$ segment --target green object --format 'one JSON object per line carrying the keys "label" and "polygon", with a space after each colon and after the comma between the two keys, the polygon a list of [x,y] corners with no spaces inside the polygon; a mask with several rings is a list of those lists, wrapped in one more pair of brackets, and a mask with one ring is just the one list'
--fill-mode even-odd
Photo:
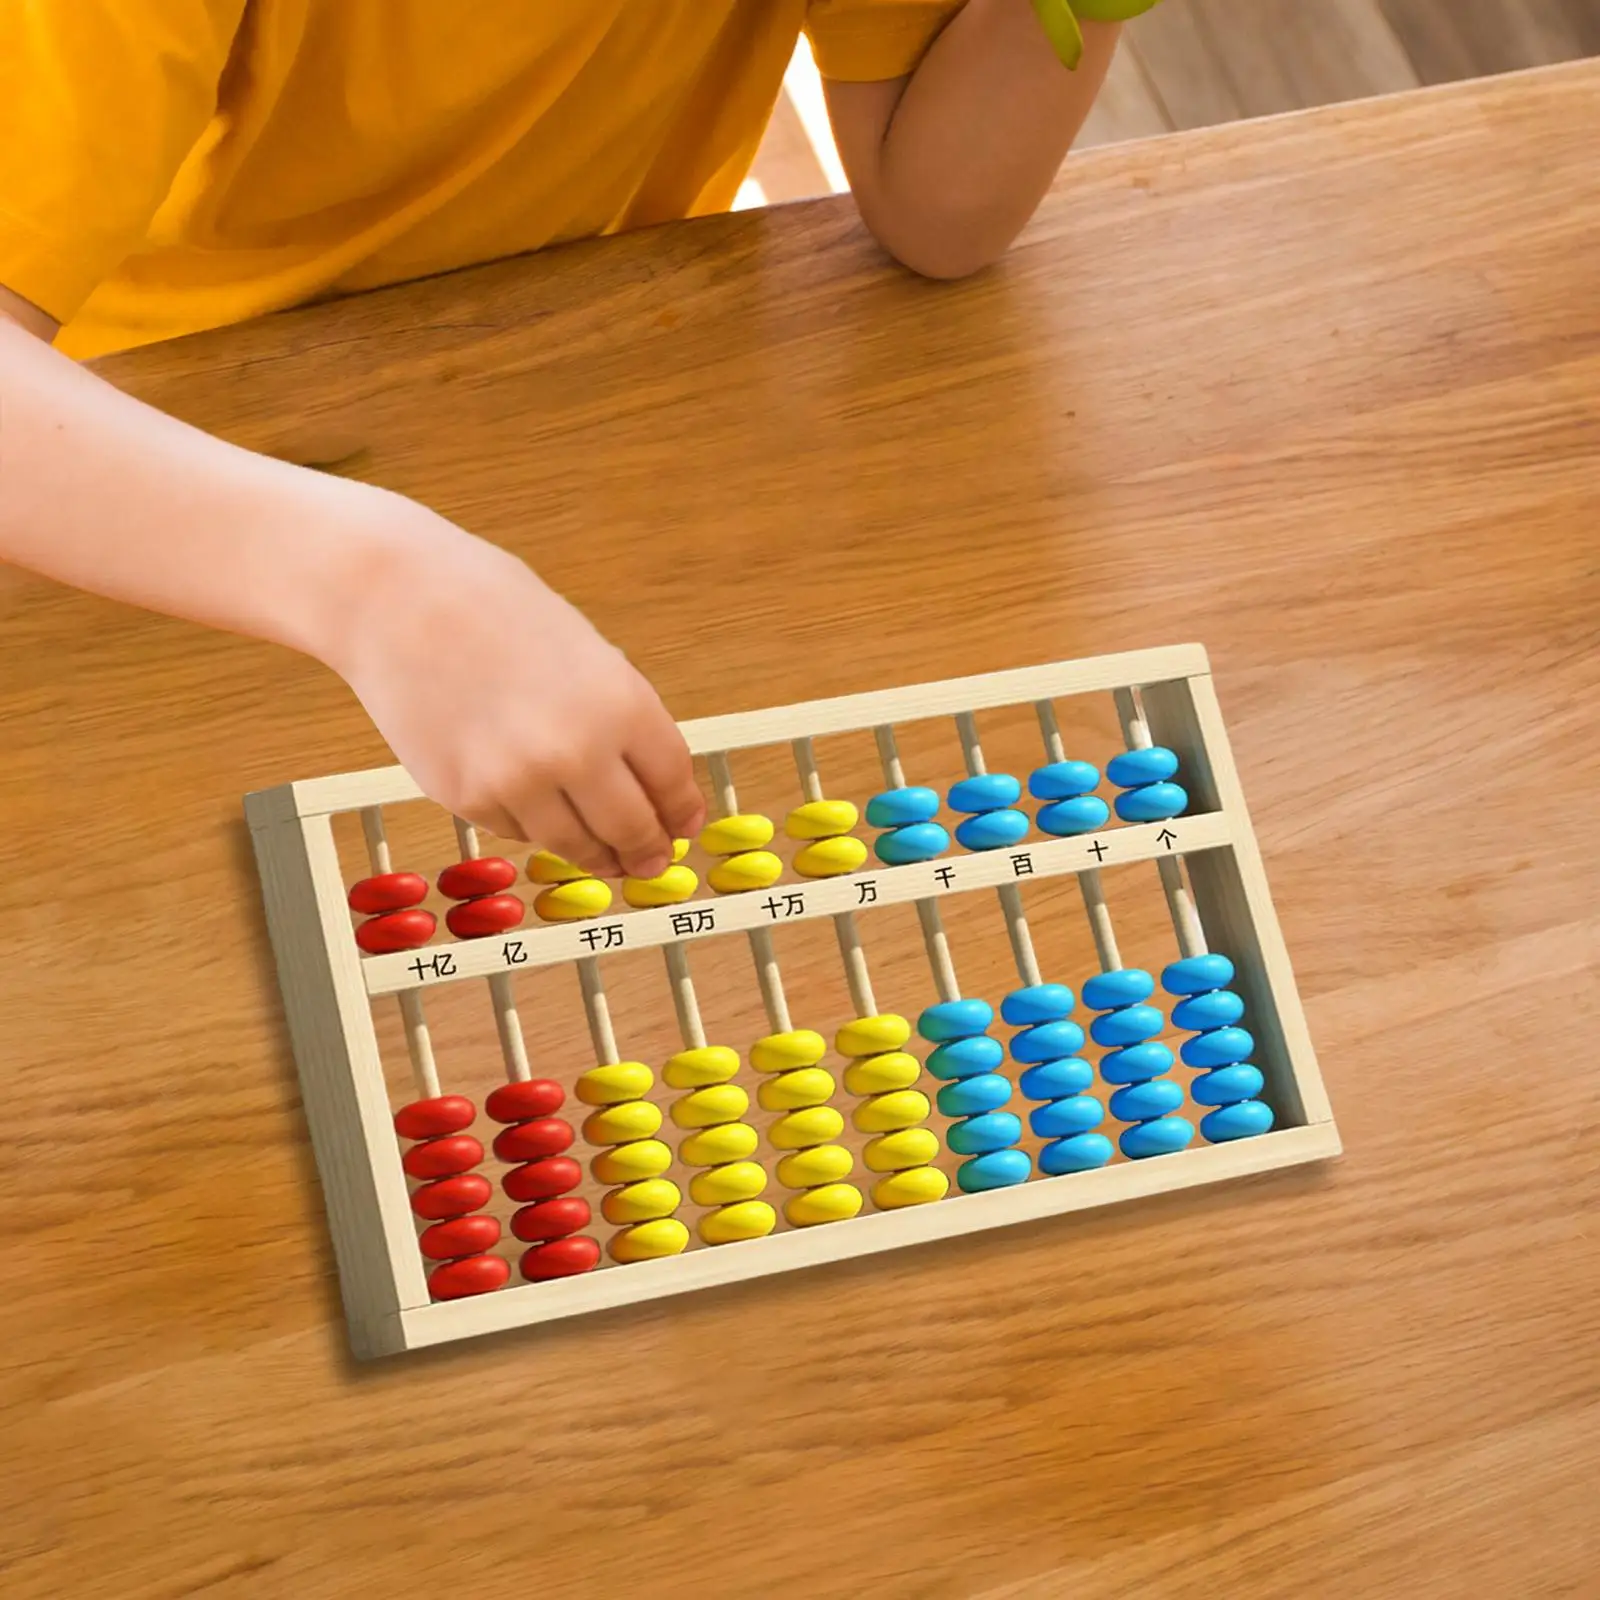
{"label": "green object", "polygon": [[1105,22],[1121,22],[1130,20],[1154,8],[1160,0],[1071,0],[1071,7],[1077,17],[1085,20]]}
{"label": "green object", "polygon": [[1081,61],[1083,46],[1081,32],[1070,0],[1032,0],[1033,6],[1057,56],[1068,70],[1075,70]]}

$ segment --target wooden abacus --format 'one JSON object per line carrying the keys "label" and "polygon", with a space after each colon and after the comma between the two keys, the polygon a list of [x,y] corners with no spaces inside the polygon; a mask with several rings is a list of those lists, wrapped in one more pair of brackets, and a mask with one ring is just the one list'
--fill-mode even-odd
{"label": "wooden abacus", "polygon": [[[425,878],[392,870],[382,810],[423,796],[400,767],[292,783],[245,798],[354,1350],[371,1357],[1328,1158],[1340,1148],[1202,648],[1184,646],[999,673],[685,723],[684,736],[709,765],[717,806],[699,844],[713,860],[707,898],[682,856],[659,879],[622,884],[627,911],[611,912],[612,889],[542,851],[528,862],[541,926],[526,927],[512,862],[481,856],[474,830],[455,819],[460,859],[438,876],[452,939],[440,943]],[[486,1102],[523,1252],[513,1278],[468,1100],[445,1092],[422,1007],[426,989],[486,980],[507,1080]],[[619,1059],[601,972],[609,950],[661,949],[683,1046],[661,1070],[673,1094],[666,1117],[651,1100],[652,1069]],[[724,954],[731,934],[748,943],[770,1032],[747,1047],[775,1166],[763,1163],[738,1051],[707,1041],[688,956]],[[823,1065],[828,1041],[790,1017],[774,930],[823,918],[833,925],[855,1015],[834,1032],[846,1092]],[[1131,862],[1157,867],[1179,955],[1159,973],[1192,1083],[1178,1081],[1152,973],[1124,968],[1101,873]],[[513,987],[523,972],[575,966],[596,1059],[565,1082],[532,1076]],[[1085,1060],[1074,991],[1040,971],[1022,885],[1066,877],[1079,885],[1099,968],[1081,987],[1098,1060]],[[860,921],[877,907],[914,905],[938,999],[913,1022],[877,1008]],[[943,920],[986,890],[998,894],[1019,982],[998,1007],[1011,1039],[994,1036],[995,1008],[961,992]],[[773,744],[789,746],[802,798],[786,818],[798,886],[775,888],[785,870],[769,819],[738,812],[731,756]],[[827,798],[812,740],[870,729],[888,786],[865,807],[879,865],[870,865],[853,803]],[[1107,764],[1117,816],[1098,795],[1100,770],[1066,756],[1055,701],[1112,693],[1126,748]],[[1026,781],[1038,813],[1022,811],[1023,783],[987,769],[977,715],[1018,705],[1034,708],[1045,758]],[[954,718],[966,769],[945,795],[907,783],[895,727],[932,718]],[[391,1108],[373,1007],[398,1002],[419,1101]],[[333,831],[335,817],[359,813],[372,875],[347,888]],[[599,1219],[578,1195],[583,1145],[605,1194]],[[858,1173],[838,1101],[866,1141]],[[667,1174],[675,1160],[694,1170],[687,1199]],[[937,817],[943,805],[961,816],[954,842]],[[924,1062],[908,1049],[914,1031],[932,1046]],[[1026,1150],[1019,1095],[1038,1151]]]}

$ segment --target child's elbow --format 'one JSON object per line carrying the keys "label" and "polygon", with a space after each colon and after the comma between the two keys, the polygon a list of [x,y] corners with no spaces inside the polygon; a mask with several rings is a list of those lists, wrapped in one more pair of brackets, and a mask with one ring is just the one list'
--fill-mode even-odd
{"label": "child's elbow", "polygon": [[902,266],[918,276],[934,281],[957,281],[975,276],[998,263],[1004,257],[1014,238],[1014,232],[999,234],[988,230],[958,226],[889,227],[873,230],[881,247]]}

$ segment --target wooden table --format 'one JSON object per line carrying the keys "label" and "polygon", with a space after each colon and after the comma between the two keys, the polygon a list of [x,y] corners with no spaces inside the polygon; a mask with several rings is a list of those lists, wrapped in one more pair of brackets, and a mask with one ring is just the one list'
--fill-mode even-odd
{"label": "wooden table", "polygon": [[1181,639],[1207,643],[1347,1150],[1342,1163],[358,1368],[349,1363],[239,807],[247,789],[388,760],[342,685],[298,659],[12,578],[4,603],[0,999],[11,1120],[3,1256],[0,1590],[22,1597],[523,1595],[1424,1597],[1494,1600],[1595,1593],[1600,1382],[1596,785],[1600,782],[1600,177],[1600,66],[1578,67],[1095,153],[1076,163],[1005,270],[961,287],[916,283],[884,267],[841,202],[711,221],[421,284],[107,362],[115,381],[236,441],[386,482],[527,553],[645,666],[683,717]]}

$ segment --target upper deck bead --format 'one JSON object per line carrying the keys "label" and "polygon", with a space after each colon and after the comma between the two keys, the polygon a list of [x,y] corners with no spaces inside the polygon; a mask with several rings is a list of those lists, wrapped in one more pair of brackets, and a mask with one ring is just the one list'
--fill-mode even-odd
{"label": "upper deck bead", "polygon": [[779,856],[764,850],[751,850],[718,861],[707,873],[707,880],[712,889],[720,893],[740,893],[771,887],[782,876],[783,864]]}
{"label": "upper deck bead", "polygon": [[359,948],[369,954],[388,954],[420,947],[432,938],[437,928],[437,920],[433,913],[422,909],[405,909],[380,915],[358,926],[355,931],[355,938]]}
{"label": "upper deck bead", "polygon": [[932,788],[913,786],[887,791],[876,795],[869,801],[866,811],[866,820],[871,827],[896,828],[930,822],[937,815],[940,808],[939,796]]}
{"label": "upper deck bead", "polygon": [[550,921],[571,921],[582,920],[603,914],[612,904],[612,888],[602,880],[588,877],[560,883],[542,890],[535,900],[534,909],[539,918]]}
{"label": "upper deck bead", "polygon": [[456,937],[464,939],[491,937],[520,926],[525,916],[525,905],[521,899],[512,894],[488,894],[452,906],[446,913],[446,925]]}
{"label": "upper deck bead", "polygon": [[440,893],[451,899],[460,900],[504,893],[516,883],[519,875],[517,867],[508,860],[496,857],[482,857],[459,862],[443,870],[436,881]]}
{"label": "upper deck bead", "polygon": [[1114,757],[1107,764],[1106,775],[1116,786],[1129,788],[1160,783],[1173,778],[1179,770],[1178,756],[1169,749],[1158,745],[1146,748],[1125,750]]}
{"label": "upper deck bead", "polygon": [[964,998],[938,1003],[922,1011],[917,1023],[918,1033],[931,1042],[945,1042],[982,1035],[994,1022],[994,1010],[988,1003],[980,999]]}
{"label": "upper deck bead", "polygon": [[774,824],[768,816],[757,814],[738,814],[712,821],[699,834],[700,847],[706,853],[713,856],[734,855],[749,851],[760,851],[770,844],[775,834]]}
{"label": "upper deck bead", "polygon": [[1196,995],[1224,988],[1232,982],[1235,976],[1234,964],[1226,957],[1215,952],[1186,958],[1168,965],[1162,972],[1162,985],[1169,994],[1187,996]]}
{"label": "upper deck bead", "polygon": [[996,810],[965,818],[955,829],[956,840],[963,848],[974,851],[1006,849],[1020,842],[1028,834],[1029,824],[1025,814],[1015,810]]}
{"label": "upper deck bead", "polygon": [[1037,816],[1038,825],[1042,831],[1057,837],[1071,837],[1095,831],[1108,823],[1110,812],[1104,801],[1094,796],[1084,796],[1051,803],[1041,808]]}
{"label": "upper deck bead", "polygon": [[351,910],[364,915],[375,915],[412,908],[420,904],[428,894],[428,882],[418,874],[407,872],[393,872],[364,879],[352,886],[348,893],[347,902]]}
{"label": "upper deck bead", "polygon": [[692,869],[680,864],[672,864],[654,878],[644,879],[625,877],[621,883],[624,902],[637,910],[683,903],[692,897],[698,887],[698,876]]}
{"label": "upper deck bead", "polygon": [[1186,997],[1172,1009],[1171,1018],[1175,1026],[1195,1032],[1202,1032],[1232,1025],[1242,1018],[1245,1008],[1243,999],[1235,992],[1224,988]]}
{"label": "upper deck bead", "polygon": [[948,792],[947,802],[951,810],[961,813],[976,814],[1015,806],[1022,796],[1021,783],[1014,776],[1004,773],[985,773],[972,775],[955,783]]}
{"label": "upper deck bead", "polygon": [[394,1116],[393,1123],[397,1135],[409,1139],[427,1139],[460,1132],[471,1126],[476,1117],[476,1110],[471,1100],[459,1095],[444,1095],[415,1102],[400,1109]]}
{"label": "upper deck bead", "polygon": [[558,885],[576,881],[591,876],[585,869],[547,850],[537,850],[531,854],[526,863],[526,872],[530,881],[545,885]]}
{"label": "upper deck bead", "polygon": [[802,841],[818,841],[834,836],[848,834],[859,822],[859,813],[856,805],[847,801],[825,799],[808,802],[790,811],[785,819],[785,834],[792,839]]}
{"label": "upper deck bead", "polygon": [[1176,784],[1158,783],[1125,792],[1116,797],[1115,808],[1118,816],[1124,821],[1134,823],[1171,819],[1182,814],[1188,803],[1187,792]]}
{"label": "upper deck bead", "polygon": [[964,1078],[993,1071],[1002,1065],[1005,1057],[1004,1047],[999,1040],[987,1035],[976,1035],[948,1040],[938,1045],[929,1055],[926,1062],[926,1070],[935,1077],[946,1080]]}
{"label": "upper deck bead", "polygon": [[1074,760],[1065,760],[1048,764],[1036,769],[1030,774],[1028,784],[1029,793],[1035,798],[1050,801],[1063,801],[1090,794],[1100,784],[1100,771],[1090,763]]}
{"label": "upper deck bead", "polygon": [[1022,1064],[1040,1063],[1074,1056],[1082,1049],[1085,1039],[1084,1031],[1078,1024],[1064,1019],[1030,1027],[1015,1035],[1010,1042],[1010,1051],[1013,1059]]}
{"label": "upper deck bead", "polygon": [[1155,981],[1149,973],[1141,969],[1121,969],[1097,974],[1088,979],[1082,987],[1082,998],[1085,1004],[1093,1009],[1104,1011],[1140,1003],[1150,998],[1155,990]]}
{"label": "upper deck bead", "polygon": [[795,853],[792,863],[797,873],[805,877],[819,879],[845,875],[856,871],[865,864],[869,853],[866,842],[851,835],[840,835],[811,842]]}
{"label": "upper deck bead", "polygon": [[1055,983],[1044,983],[1014,990],[1007,995],[1002,1002],[1000,1014],[1003,1021],[1012,1026],[1023,1027],[1063,1020],[1069,1017],[1075,1006],[1075,997],[1068,986]]}
{"label": "upper deck bead", "polygon": [[874,842],[874,850],[880,860],[890,866],[900,866],[935,859],[949,849],[950,837],[947,831],[937,823],[925,822],[901,827],[879,836]]}

